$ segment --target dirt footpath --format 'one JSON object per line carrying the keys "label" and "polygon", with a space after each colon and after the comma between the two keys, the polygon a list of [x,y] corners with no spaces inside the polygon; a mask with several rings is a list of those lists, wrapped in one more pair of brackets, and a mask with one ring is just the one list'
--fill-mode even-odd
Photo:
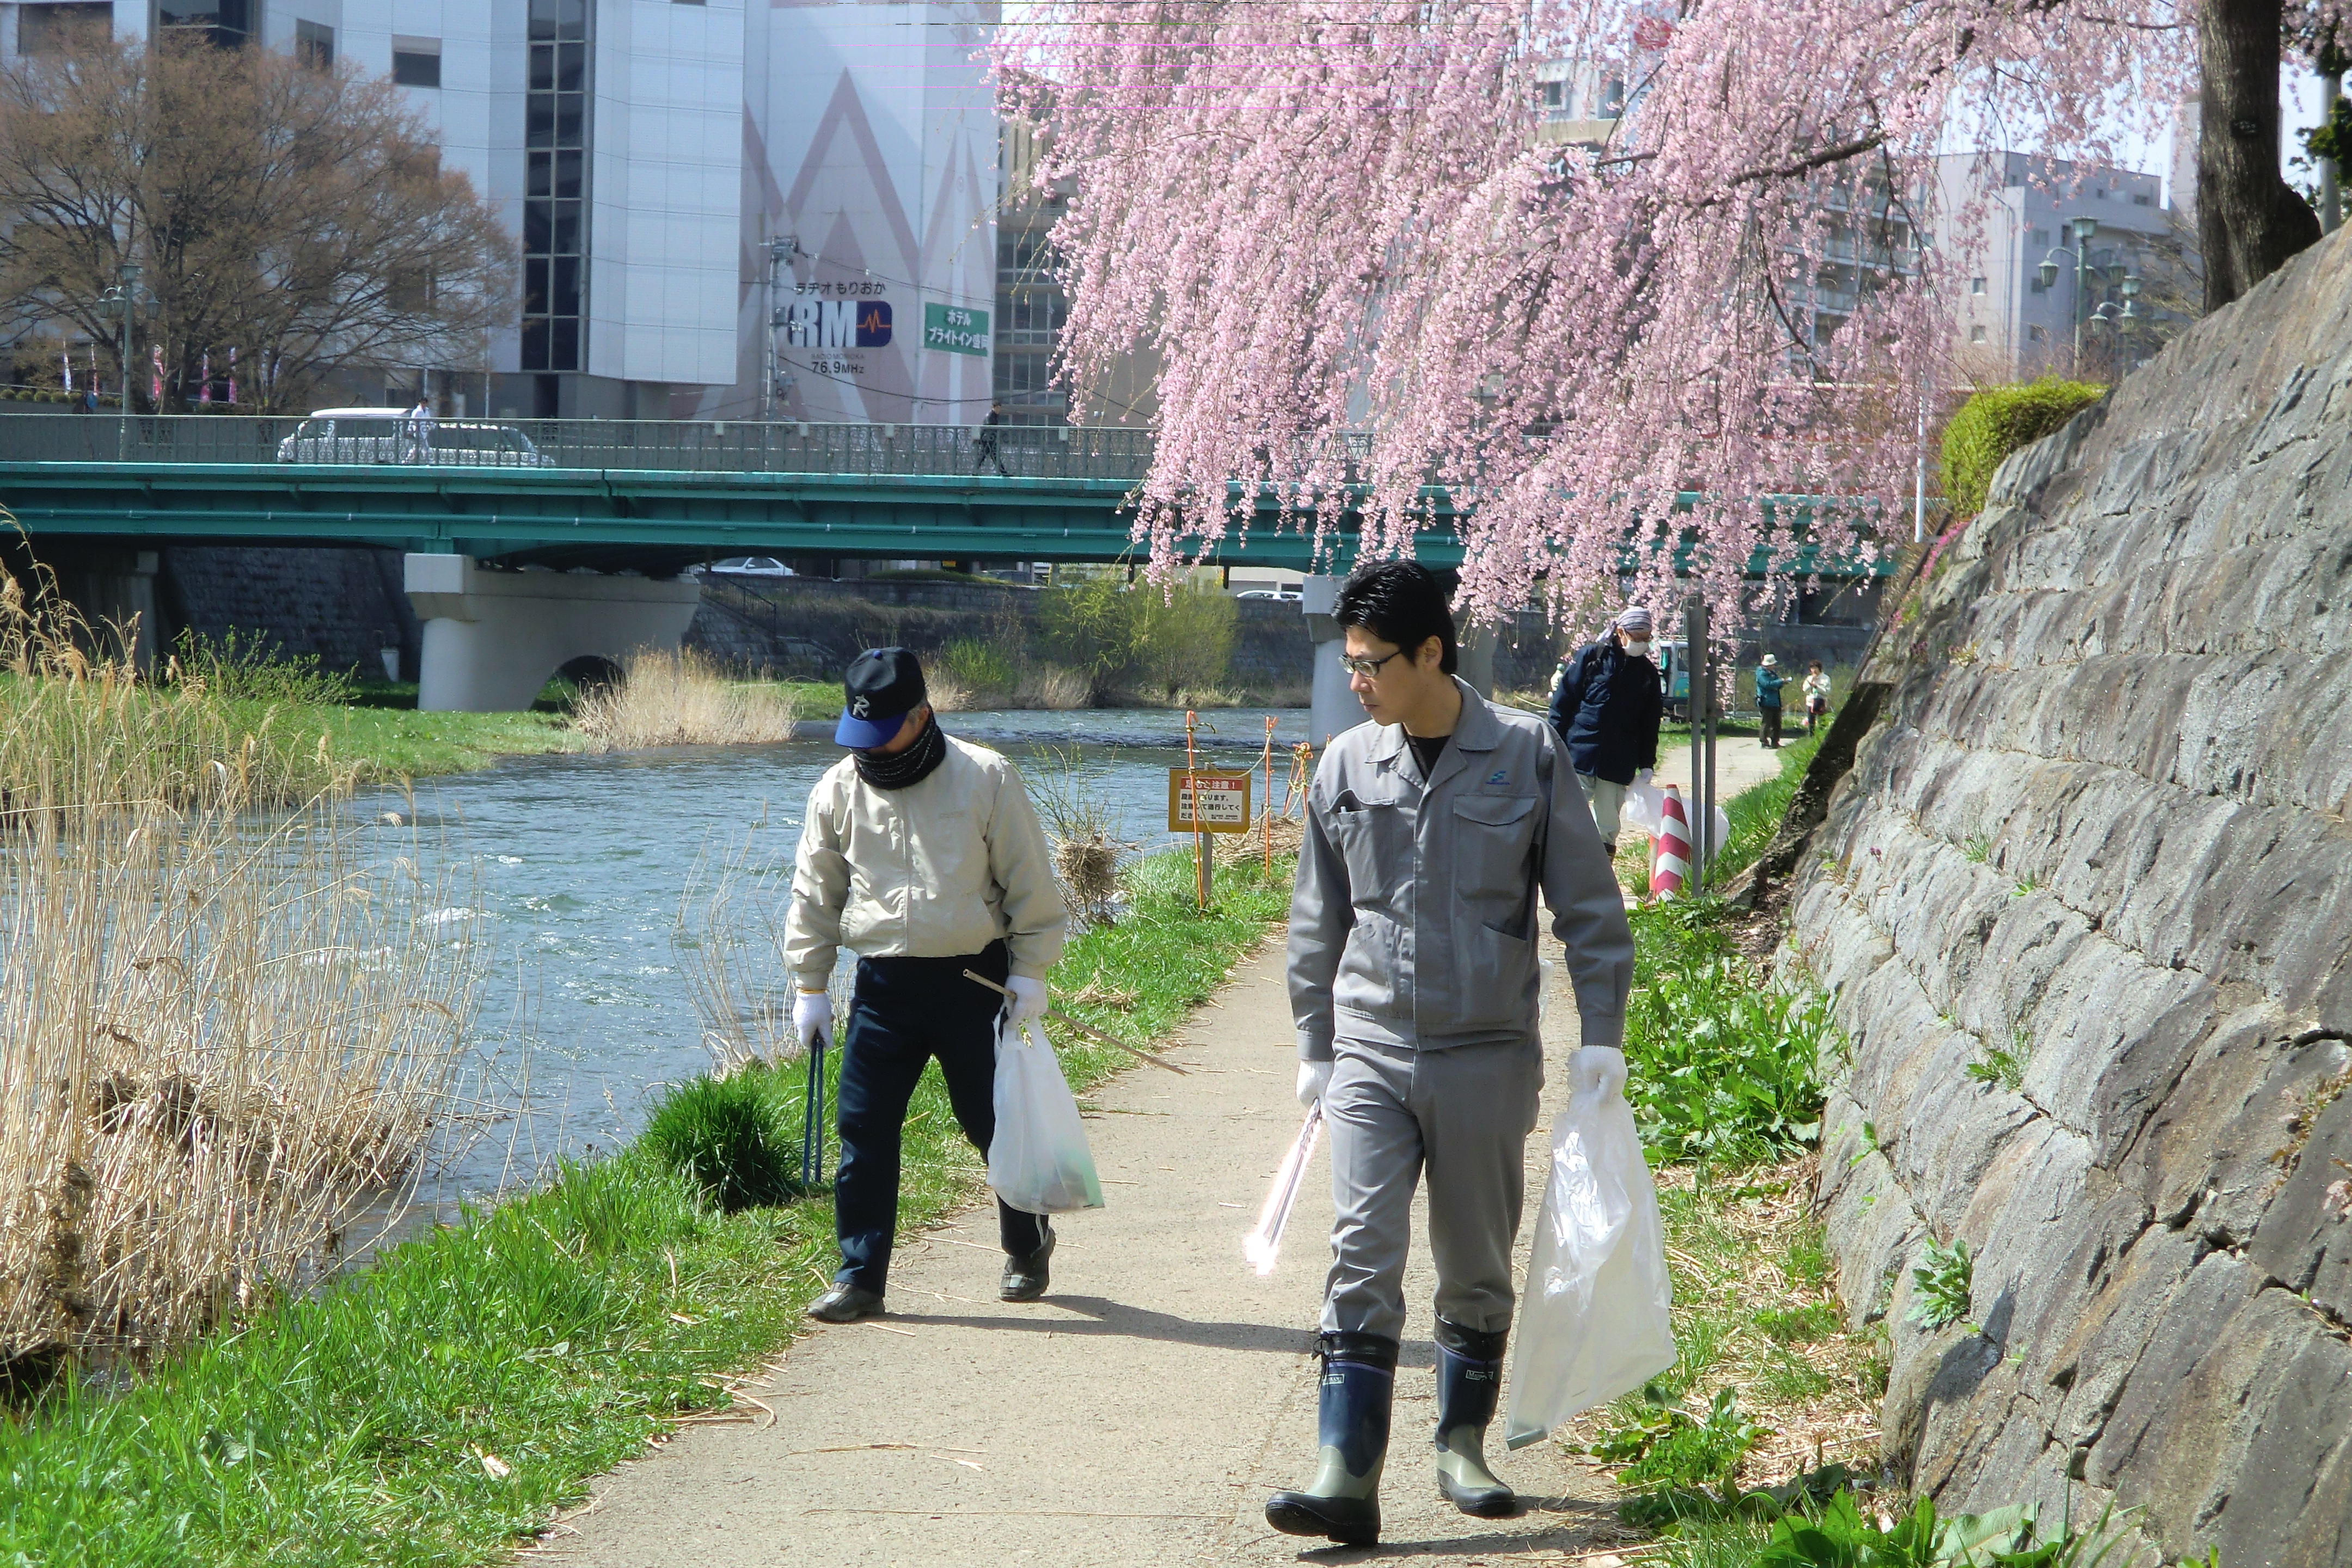
{"label": "dirt footpath", "polygon": [[[1276,1274],[1260,1279],[1242,1261],[1240,1241],[1300,1120],[1279,943],[1270,943],[1197,1016],[1172,1055],[1192,1076],[1133,1069],[1090,1098],[1087,1124],[1108,1207],[1061,1219],[1049,1298],[1029,1306],[997,1303],[993,1214],[979,1208],[897,1254],[884,1320],[814,1330],[790,1348],[772,1383],[753,1390],[777,1419],[691,1427],[662,1450],[598,1480],[593,1500],[532,1556],[597,1568],[733,1568],[734,1564],[1162,1566],[1442,1555],[1462,1562],[1559,1561],[1617,1540],[1607,1483],[1545,1442],[1495,1461],[1526,1503],[1517,1519],[1471,1520],[1436,1498],[1430,1443],[1434,1414],[1430,1270],[1419,1220],[1379,1548],[1343,1549],[1273,1533],[1262,1518],[1266,1492],[1308,1477],[1315,1446],[1316,1366],[1309,1351],[1321,1296],[1330,1221],[1328,1154],[1319,1149]],[[1521,1269],[1575,1025],[1571,1005],[1550,1007],[1544,1125],[1528,1144],[1530,1176]]]}

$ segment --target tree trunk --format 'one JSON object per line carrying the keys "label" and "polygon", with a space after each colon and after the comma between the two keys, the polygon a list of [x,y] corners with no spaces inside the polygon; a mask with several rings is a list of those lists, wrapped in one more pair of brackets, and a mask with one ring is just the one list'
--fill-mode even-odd
{"label": "tree trunk", "polygon": [[2322,236],[2317,216],[2280,175],[2281,128],[2279,78],[2282,58],[2282,0],[2206,0],[2199,8],[2199,42],[2202,79],[2197,195],[2200,242],[2205,268],[2205,309],[2209,313],[2234,300]]}

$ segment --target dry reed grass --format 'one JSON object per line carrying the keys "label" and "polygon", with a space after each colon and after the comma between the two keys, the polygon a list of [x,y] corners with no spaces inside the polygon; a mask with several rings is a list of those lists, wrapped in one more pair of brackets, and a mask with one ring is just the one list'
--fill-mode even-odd
{"label": "dry reed grass", "polygon": [[612,751],[672,745],[765,743],[792,737],[795,706],[791,689],[728,680],[712,660],[694,650],[641,649],[625,658],[624,680],[583,693],[574,710],[574,725]]}
{"label": "dry reed grass", "polygon": [[1073,918],[1089,924],[1111,924],[1120,892],[1118,875],[1122,857],[1135,847],[1113,837],[1115,817],[1097,782],[1082,771],[1077,750],[1033,747],[1034,766],[1027,777],[1028,789],[1051,844],[1057,882],[1066,910]]}
{"label": "dry reed grass", "polygon": [[800,1048],[791,1031],[794,985],[783,962],[783,915],[787,910],[795,844],[790,833],[771,825],[764,811],[739,837],[719,847],[707,840],[688,877],[672,937],[672,949],[700,1025],[700,1039],[721,1078],[754,1062],[779,1064]]}
{"label": "dry reed grass", "polygon": [[[322,735],[313,758],[293,760],[228,722],[199,682],[154,689],[121,664],[82,653],[93,638],[0,576],[0,1362],[37,1363],[64,1354],[146,1357],[332,1268],[344,1229],[367,1210],[393,1203],[446,1116],[479,973],[451,887],[421,856],[376,853],[348,805],[349,770],[336,767]],[[299,773],[331,781],[305,795]]]}

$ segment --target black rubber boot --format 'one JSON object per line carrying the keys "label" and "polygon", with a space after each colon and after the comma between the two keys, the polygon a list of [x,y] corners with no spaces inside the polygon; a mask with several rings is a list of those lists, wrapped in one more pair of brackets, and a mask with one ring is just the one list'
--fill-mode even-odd
{"label": "black rubber boot", "polygon": [[1378,1541],[1381,1524],[1377,1491],[1389,1436],[1398,1341],[1364,1333],[1328,1332],[1319,1336],[1318,1349],[1323,1359],[1318,1428],[1318,1469],[1314,1480],[1302,1489],[1276,1491],[1265,1508],[1269,1525],[1286,1534],[1323,1537],[1347,1545],[1370,1545]]}
{"label": "black rubber boot", "polygon": [[1044,1296],[1050,1285],[1049,1267],[1056,1238],[1049,1224],[1040,1221],[1045,1240],[1034,1253],[1024,1256],[1008,1256],[1003,1267],[1001,1280],[1000,1300],[1010,1302],[1034,1301]]}
{"label": "black rubber boot", "polygon": [[1438,1319],[1434,1337],[1438,1350],[1437,1479],[1441,1494],[1466,1514],[1495,1518],[1510,1514],[1517,1505],[1514,1492],[1486,1468],[1483,1450],[1486,1433],[1496,1410],[1507,1331],[1485,1333]]}

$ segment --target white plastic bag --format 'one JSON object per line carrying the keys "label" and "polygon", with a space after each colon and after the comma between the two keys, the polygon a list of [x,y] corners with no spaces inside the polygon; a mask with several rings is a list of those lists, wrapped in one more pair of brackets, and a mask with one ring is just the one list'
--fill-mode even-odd
{"label": "white plastic bag", "polygon": [[[1551,1162],[1520,1305],[1507,1416],[1507,1444],[1513,1450],[1532,1443],[1587,1409],[1631,1392],[1676,1362],[1670,1319],[1671,1289],[1654,1190],[1612,1051],[1600,1056],[1612,1063],[1597,1086],[1572,1095],[1553,1129]],[[1588,1053],[1570,1058],[1573,1075]]]}
{"label": "white plastic bag", "polygon": [[1628,826],[1647,837],[1654,837],[1658,833],[1663,818],[1664,790],[1658,786],[1638,779],[1627,788],[1619,814],[1621,831]]}
{"label": "white plastic bag", "polygon": [[1034,1214],[1054,1214],[1104,1206],[1098,1181],[1076,1106],[1053,1051],[1034,1020],[1018,1033],[1007,1023],[999,1027],[992,1089],[995,1126],[987,1158],[989,1184],[1010,1207]]}

